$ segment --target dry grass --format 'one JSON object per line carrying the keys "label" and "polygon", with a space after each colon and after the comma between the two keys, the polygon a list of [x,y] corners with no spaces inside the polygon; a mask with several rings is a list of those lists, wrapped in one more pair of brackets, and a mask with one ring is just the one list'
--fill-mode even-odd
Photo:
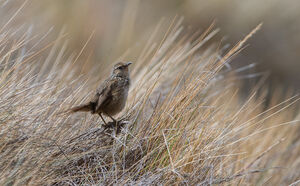
{"label": "dry grass", "polygon": [[[268,184],[296,184],[300,178],[300,170],[299,112],[297,105],[300,96],[282,91],[274,92],[266,109],[265,96],[268,90],[262,88],[264,76],[248,95],[248,99],[242,100],[239,95],[240,79],[251,78],[251,75],[240,75],[240,70],[227,70],[223,68],[242,48],[247,39],[256,32],[260,25],[224,55],[222,44],[212,44],[208,46],[207,42],[219,31],[211,28],[200,34],[186,33],[179,21],[174,20],[162,39],[155,35],[161,31],[159,25],[144,46],[133,66],[132,75],[133,81],[126,109],[120,115],[123,119],[121,130],[101,128],[101,120],[96,116],[85,113],[70,115],[58,114],[72,105],[87,100],[99,81],[99,67],[93,67],[90,75],[83,75],[81,70],[87,66],[88,60],[82,65],[77,64],[78,55],[68,56],[62,33],[57,39],[41,49],[30,48],[26,45],[31,39],[28,31],[16,36],[14,31],[1,32],[1,74],[0,100],[1,104],[0,122],[0,185],[31,185],[50,184],[73,185],[98,184],[103,185],[172,184],[192,185],[225,184]],[[284,102],[278,102],[281,96],[287,97]],[[108,71],[101,70],[101,78]]]}

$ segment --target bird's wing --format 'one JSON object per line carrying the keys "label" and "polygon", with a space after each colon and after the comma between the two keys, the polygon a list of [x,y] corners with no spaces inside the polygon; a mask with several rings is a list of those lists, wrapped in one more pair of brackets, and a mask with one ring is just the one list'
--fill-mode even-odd
{"label": "bird's wing", "polygon": [[100,95],[97,103],[96,108],[95,110],[98,111],[101,106],[104,105],[105,105],[111,101],[112,97],[111,90],[111,86],[109,86],[104,90],[103,94]]}
{"label": "bird's wing", "polygon": [[112,84],[115,82],[109,79],[107,80],[101,84],[97,90],[96,94],[92,100],[91,102],[94,104],[95,108],[94,112],[98,112],[97,111],[102,105],[107,103],[110,102],[110,101],[112,97],[111,91],[112,89]]}
{"label": "bird's wing", "polygon": [[92,112],[94,113],[96,112],[96,108],[98,104],[98,101],[101,96],[102,94],[103,96],[104,91],[106,91],[109,86],[108,87],[109,81],[108,79],[106,80],[102,83],[100,85],[96,91],[95,95],[94,96],[90,101],[90,103],[92,106]]}
{"label": "bird's wing", "polygon": [[95,104],[97,104],[98,100],[100,95],[102,95],[104,91],[105,91],[107,86],[108,86],[109,81],[108,79],[106,80],[102,83],[100,85],[97,89],[95,94],[93,98],[91,99],[90,103]]}

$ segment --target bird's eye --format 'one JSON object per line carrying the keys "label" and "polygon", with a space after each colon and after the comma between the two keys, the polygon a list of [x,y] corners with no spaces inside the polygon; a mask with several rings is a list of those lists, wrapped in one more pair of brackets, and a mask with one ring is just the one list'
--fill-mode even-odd
{"label": "bird's eye", "polygon": [[119,67],[116,68],[120,70],[123,69],[123,66],[119,66]]}

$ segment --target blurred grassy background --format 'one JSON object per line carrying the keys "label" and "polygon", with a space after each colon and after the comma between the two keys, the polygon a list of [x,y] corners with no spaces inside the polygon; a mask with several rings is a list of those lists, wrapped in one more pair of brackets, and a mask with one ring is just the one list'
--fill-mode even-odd
{"label": "blurred grassy background", "polygon": [[[242,66],[249,63],[258,63],[256,71],[271,71],[272,85],[299,88],[300,58],[299,48],[300,42],[300,1],[292,1],[268,0],[265,1],[255,0],[250,1],[228,0],[219,1],[215,0],[153,0],[149,1],[143,0],[48,0],[29,0],[20,14],[13,22],[17,23],[24,22],[34,25],[36,34],[45,34],[52,26],[53,41],[64,27],[69,39],[68,50],[72,52],[79,52],[94,31],[94,34],[83,52],[79,61],[89,60],[93,63],[109,64],[115,61],[128,50],[139,50],[139,45],[148,38],[156,25],[164,18],[166,23],[171,22],[175,15],[184,16],[184,25],[193,31],[207,28],[214,20],[221,29],[219,36],[214,39],[218,41],[223,38],[223,43],[235,43],[259,23],[263,22],[263,28],[249,41],[250,45],[231,62],[232,65]],[[6,1],[1,12],[2,24],[15,13],[16,7],[20,7],[24,0]],[[125,60],[135,60],[137,56],[128,55]]]}
{"label": "blurred grassy background", "polygon": [[[297,52],[298,2],[263,1],[230,1],[134,0],[2,0],[0,4],[0,54],[1,58],[0,117],[1,124],[0,129],[0,185],[29,185],[74,183],[79,185],[137,184],[149,185],[157,182],[166,185],[180,184],[201,185],[226,183],[232,180],[232,185],[286,185],[299,183],[300,152],[299,129],[299,95],[277,87],[297,87],[299,67]],[[61,115],[62,111],[86,101],[110,70],[112,64],[118,59],[135,62],[131,69],[132,84],[126,108],[118,115],[130,122],[117,138],[111,129],[107,136],[98,116],[87,114]],[[240,79],[247,79],[253,82],[256,72],[272,70],[272,79],[277,88],[274,92],[261,81],[254,87],[245,84],[249,91],[245,95],[245,100],[240,99]],[[205,31],[213,21],[221,30],[215,38],[216,30]],[[237,51],[250,39],[250,45],[236,56]],[[258,63],[258,69],[248,68],[247,63]],[[185,29],[181,29],[180,16],[184,16]],[[236,46],[225,47],[227,42],[234,44],[240,41]],[[243,66],[235,70],[227,70],[238,66]],[[257,25],[264,22],[262,29]]]}

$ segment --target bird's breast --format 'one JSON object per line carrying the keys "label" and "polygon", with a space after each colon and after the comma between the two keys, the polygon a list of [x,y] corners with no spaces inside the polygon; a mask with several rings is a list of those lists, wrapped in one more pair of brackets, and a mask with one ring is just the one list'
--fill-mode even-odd
{"label": "bird's breast", "polygon": [[107,114],[114,115],[121,111],[125,106],[128,95],[129,87],[130,82],[126,79],[124,80],[119,80],[113,87],[111,92],[111,96],[112,98],[109,104],[104,108],[103,109]]}

